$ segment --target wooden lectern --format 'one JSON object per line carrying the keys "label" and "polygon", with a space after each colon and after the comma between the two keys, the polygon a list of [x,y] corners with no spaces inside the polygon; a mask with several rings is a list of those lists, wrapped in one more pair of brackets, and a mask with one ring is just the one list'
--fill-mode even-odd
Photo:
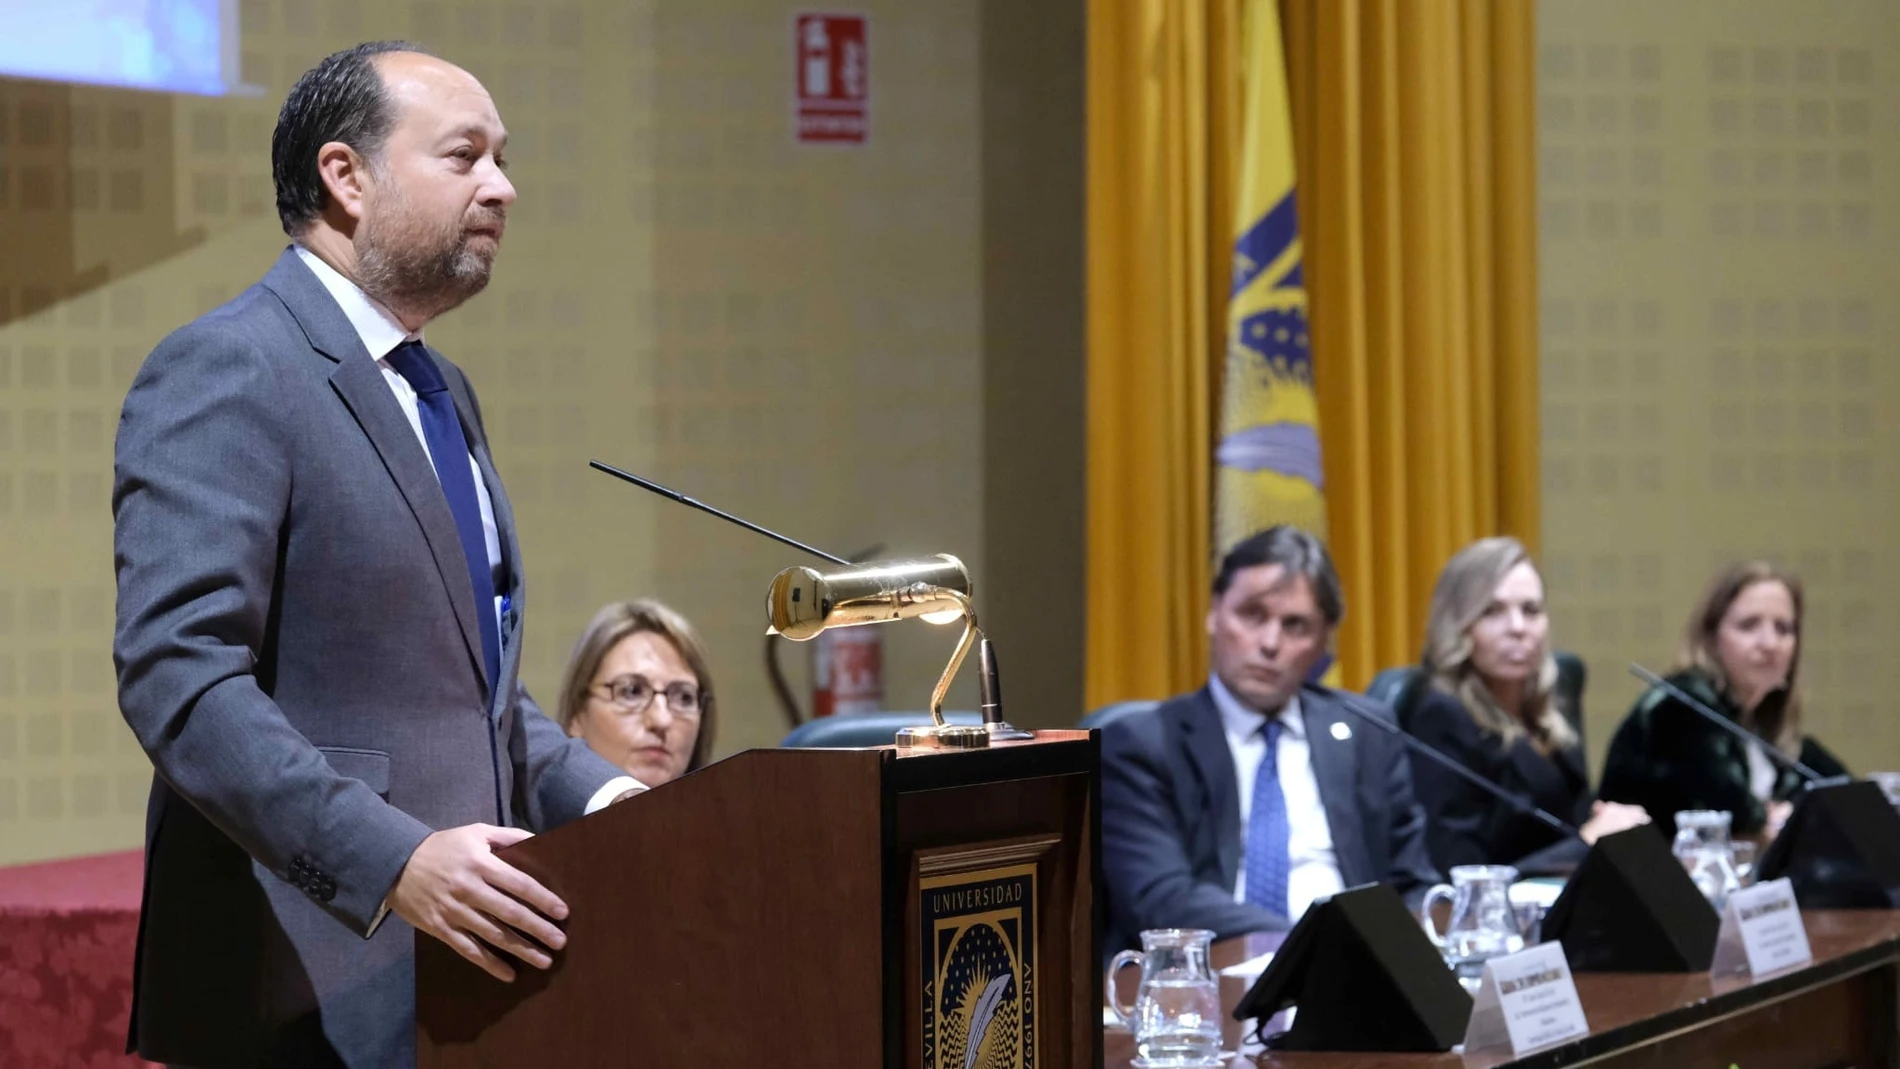
{"label": "wooden lectern", "polygon": [[509,848],[500,855],[543,882],[569,905],[568,944],[548,973],[522,967],[514,984],[497,982],[432,938],[417,939],[418,1067],[805,1066],[923,1069],[982,1067],[1092,1069],[1101,1065],[1099,743],[1085,731],[1045,731],[1030,741],[959,752],[875,750],[748,750],[641,796]]}

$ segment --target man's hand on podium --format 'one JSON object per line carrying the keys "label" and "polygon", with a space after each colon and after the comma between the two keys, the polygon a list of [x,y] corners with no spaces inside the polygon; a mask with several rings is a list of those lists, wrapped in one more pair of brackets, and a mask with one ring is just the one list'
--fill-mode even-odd
{"label": "man's hand on podium", "polygon": [[414,851],[388,897],[388,907],[418,930],[440,940],[499,980],[511,982],[516,970],[494,951],[499,950],[540,970],[551,967],[550,951],[563,948],[566,935],[548,919],[561,920],[568,916],[565,904],[536,880],[496,857],[493,850],[532,837],[527,830],[475,824],[432,833]]}
{"label": "man's hand on podium", "polygon": [[609,804],[619,804],[635,797],[649,789],[642,785],[641,787],[631,788],[617,795]]}

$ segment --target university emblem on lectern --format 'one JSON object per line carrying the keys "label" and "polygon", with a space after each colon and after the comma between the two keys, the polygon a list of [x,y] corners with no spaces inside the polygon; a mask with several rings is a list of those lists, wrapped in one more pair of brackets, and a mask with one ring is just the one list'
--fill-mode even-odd
{"label": "university emblem on lectern", "polygon": [[1033,1069],[1036,1063],[1035,868],[1033,864],[958,873],[921,879],[923,956],[923,1064],[929,1069]]}

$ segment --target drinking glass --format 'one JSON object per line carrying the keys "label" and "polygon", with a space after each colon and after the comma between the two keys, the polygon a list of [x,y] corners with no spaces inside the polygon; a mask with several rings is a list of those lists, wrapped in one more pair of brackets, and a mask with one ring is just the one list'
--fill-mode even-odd
{"label": "drinking glass", "polygon": [[1739,887],[1749,887],[1755,884],[1757,845],[1753,841],[1742,840],[1731,843],[1731,863],[1735,871]]}

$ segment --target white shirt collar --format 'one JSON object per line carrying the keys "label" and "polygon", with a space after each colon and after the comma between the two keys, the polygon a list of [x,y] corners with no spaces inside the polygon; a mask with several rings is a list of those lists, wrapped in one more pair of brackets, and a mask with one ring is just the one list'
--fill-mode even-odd
{"label": "white shirt collar", "polygon": [[[1243,738],[1260,732],[1267,719],[1266,715],[1244,704],[1227,688],[1217,674],[1210,674],[1208,686],[1222,720],[1224,731],[1230,736]],[[1296,692],[1275,718],[1282,723],[1286,732],[1294,738],[1303,738],[1305,729],[1299,696]]]}
{"label": "white shirt collar", "polygon": [[421,340],[420,332],[409,332],[392,313],[371,298],[358,286],[302,245],[294,245],[295,252],[330,294],[355,329],[371,357],[379,361],[400,345],[409,340]]}

